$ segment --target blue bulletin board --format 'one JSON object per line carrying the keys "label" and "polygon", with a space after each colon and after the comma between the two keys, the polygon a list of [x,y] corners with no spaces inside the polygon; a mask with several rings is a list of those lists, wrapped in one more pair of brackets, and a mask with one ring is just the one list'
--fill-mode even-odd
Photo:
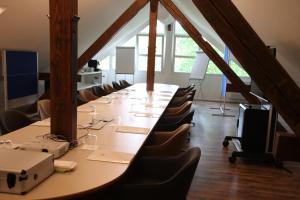
{"label": "blue bulletin board", "polygon": [[38,79],[37,81],[38,76],[37,72],[38,66],[38,56],[37,52],[21,51],[4,51],[6,72],[7,99],[10,100],[28,96],[38,94]]}

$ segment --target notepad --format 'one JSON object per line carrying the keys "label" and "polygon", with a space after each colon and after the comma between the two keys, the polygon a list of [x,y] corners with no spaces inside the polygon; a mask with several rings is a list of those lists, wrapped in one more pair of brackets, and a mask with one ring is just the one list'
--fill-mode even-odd
{"label": "notepad", "polygon": [[122,126],[117,126],[116,130],[115,130],[116,132],[127,133],[142,134],[147,134],[149,132],[149,128],[145,128],[139,127],[130,126],[120,125]]}
{"label": "notepad", "polygon": [[128,164],[133,157],[134,155],[129,153],[113,151],[105,150],[96,150],[87,157],[88,160],[97,161],[108,162],[117,163],[121,163]]}

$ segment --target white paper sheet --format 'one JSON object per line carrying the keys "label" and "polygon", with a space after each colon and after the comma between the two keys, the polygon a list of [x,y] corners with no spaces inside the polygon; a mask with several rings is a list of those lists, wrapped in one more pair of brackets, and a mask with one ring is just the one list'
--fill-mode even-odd
{"label": "white paper sheet", "polygon": [[117,126],[115,131],[117,132],[126,133],[142,134],[147,134],[149,132],[149,128],[136,127],[132,126],[120,125],[118,126]]}
{"label": "white paper sheet", "polygon": [[129,153],[112,151],[106,150],[96,150],[87,157],[88,160],[97,161],[107,162],[120,163],[128,164],[133,157],[134,155]]}

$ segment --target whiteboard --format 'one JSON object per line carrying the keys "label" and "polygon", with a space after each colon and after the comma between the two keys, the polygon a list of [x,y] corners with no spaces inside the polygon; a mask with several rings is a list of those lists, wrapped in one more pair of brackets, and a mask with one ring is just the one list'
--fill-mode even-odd
{"label": "whiteboard", "polygon": [[135,47],[116,47],[116,74],[134,74],[135,62]]}
{"label": "whiteboard", "polygon": [[207,69],[209,61],[209,57],[203,52],[196,52],[196,55],[194,63],[192,69],[189,79],[196,79],[203,80],[205,76]]}

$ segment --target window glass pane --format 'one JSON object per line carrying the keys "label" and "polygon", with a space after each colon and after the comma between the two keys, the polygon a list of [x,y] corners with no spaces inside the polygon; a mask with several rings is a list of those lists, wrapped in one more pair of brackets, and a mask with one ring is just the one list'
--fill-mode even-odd
{"label": "window glass pane", "polygon": [[136,45],[136,36],[135,36],[131,38],[122,45],[122,47],[135,47]]}
{"label": "window glass pane", "polygon": [[164,50],[162,50],[163,44],[163,37],[159,36],[157,37],[156,38],[156,55],[162,55],[162,51]]}
{"label": "window glass pane", "polygon": [[174,66],[174,71],[177,72],[181,72],[190,73],[193,65],[194,59],[195,58],[180,58],[176,57],[175,59]]}
{"label": "window glass pane", "polygon": [[188,34],[178,22],[176,20],[175,27],[175,34],[178,35],[178,34],[181,35],[188,35]]}
{"label": "window glass pane", "polygon": [[109,70],[110,64],[110,58],[108,55],[107,57],[103,59],[100,61],[100,65],[97,67],[100,68],[102,70]]}
{"label": "window glass pane", "polygon": [[[138,36],[138,42],[139,54],[148,54],[148,43],[149,37],[147,36]],[[156,55],[162,55],[162,47],[163,43],[162,39],[163,40],[162,36],[158,36],[156,39]]]}
{"label": "window glass pane", "polygon": [[222,73],[216,65],[210,60],[208,66],[207,70],[207,74],[222,74]]}
{"label": "window glass pane", "polygon": [[188,37],[176,37],[175,57],[176,56],[195,56],[197,50],[199,49],[197,44],[194,42],[192,38]]}
{"label": "window glass pane", "polygon": [[236,74],[237,75],[240,77],[250,77],[248,73],[239,65],[234,61],[232,60],[230,60],[229,64],[231,68]]}
{"label": "window glass pane", "polygon": [[[140,55],[138,59],[138,70],[141,71],[146,71],[147,69],[147,63],[148,59],[147,61],[148,57],[146,56],[142,56]],[[162,59],[161,57],[157,57],[156,55],[155,66],[155,71],[161,71],[161,67]]]}
{"label": "window glass pane", "polygon": [[139,54],[148,54],[148,36],[138,36],[138,48]]}

